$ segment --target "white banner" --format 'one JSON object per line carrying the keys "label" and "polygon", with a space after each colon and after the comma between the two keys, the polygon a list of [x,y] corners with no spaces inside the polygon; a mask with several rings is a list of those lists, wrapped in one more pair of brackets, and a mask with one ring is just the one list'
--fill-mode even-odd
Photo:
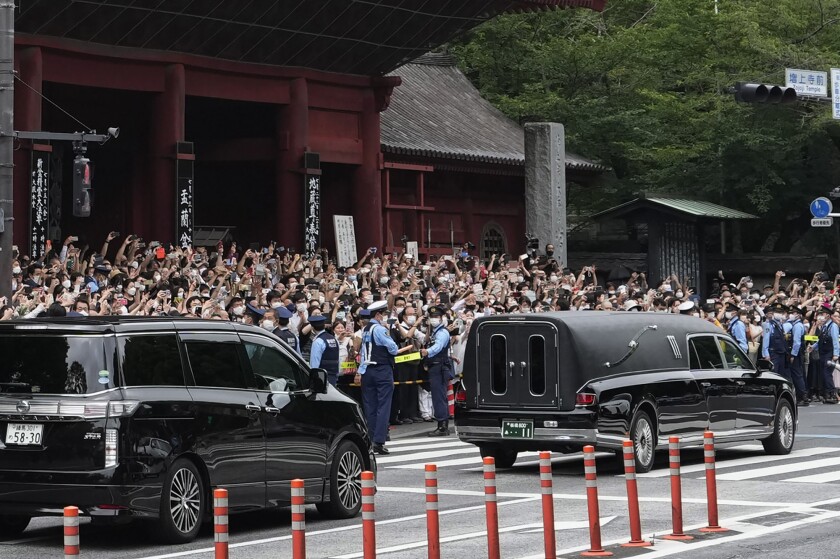
{"label": "white banner", "polygon": [[353,216],[333,215],[337,255],[337,262],[339,267],[348,267],[354,265],[358,259],[356,245]]}
{"label": "white banner", "polygon": [[413,256],[417,262],[419,260],[418,245],[418,241],[408,241],[406,244],[406,253]]}
{"label": "white banner", "polygon": [[831,75],[832,99],[832,110],[834,119],[840,119],[840,69],[836,68],[831,68]]}

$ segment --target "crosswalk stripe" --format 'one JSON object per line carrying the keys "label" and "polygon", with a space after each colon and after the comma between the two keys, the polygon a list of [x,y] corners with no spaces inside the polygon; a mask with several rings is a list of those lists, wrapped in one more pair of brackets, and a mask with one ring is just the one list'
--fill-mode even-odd
{"label": "crosswalk stripe", "polygon": [[[764,455],[727,460],[718,458],[715,466],[717,470],[725,469],[758,464],[763,464],[774,461],[789,460],[797,458],[809,457],[837,452],[840,452],[840,448],[818,447],[808,449],[796,450],[787,455],[780,455],[776,456]],[[705,471],[705,463],[700,463],[681,467],[681,475]],[[668,468],[662,469],[643,474],[637,474],[638,477],[653,478],[660,478],[667,477],[671,474]],[[721,475],[717,475],[718,479],[728,479]]]}
{"label": "crosswalk stripe", "polygon": [[827,473],[808,475],[810,476],[803,476],[781,480],[784,482],[809,483],[825,483],[840,480],[840,471],[832,471]]}
{"label": "crosswalk stripe", "polygon": [[470,447],[475,448],[474,445],[456,440],[431,440],[426,439],[423,444],[400,446],[393,448],[387,442],[386,444],[392,452],[405,452],[423,450],[430,450],[457,447]]}
{"label": "crosswalk stripe", "polygon": [[759,469],[752,469],[744,471],[717,475],[717,480],[742,480],[753,479],[778,475],[804,470],[809,470],[840,465],[840,457],[834,457],[814,461],[798,462],[765,468]]}
{"label": "crosswalk stripe", "polygon": [[387,442],[387,444],[390,447],[403,445],[416,444],[424,441],[428,442],[430,438],[424,437],[410,437],[406,438],[397,439]]}
{"label": "crosswalk stripe", "polygon": [[412,461],[415,460],[426,460],[459,454],[463,454],[474,453],[476,449],[473,447],[469,448],[445,449],[441,451],[421,452],[402,455],[377,457],[377,465]]}
{"label": "crosswalk stripe", "polygon": [[[475,456],[471,456],[467,458],[463,458],[440,461],[431,460],[427,463],[435,464],[438,469],[448,467],[475,464],[481,463],[481,458],[477,448],[475,450]],[[388,469],[425,470],[425,463],[416,463],[414,464],[404,464],[392,466]]]}

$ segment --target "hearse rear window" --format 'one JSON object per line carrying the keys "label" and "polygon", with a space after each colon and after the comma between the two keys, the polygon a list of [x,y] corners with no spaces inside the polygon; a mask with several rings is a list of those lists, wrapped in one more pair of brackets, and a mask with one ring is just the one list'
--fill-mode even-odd
{"label": "hearse rear window", "polygon": [[121,338],[119,343],[122,362],[122,369],[126,386],[184,386],[185,383],[176,335],[171,335],[144,335]]}
{"label": "hearse rear window", "polygon": [[546,389],[545,372],[545,339],[541,336],[531,336],[529,340],[529,373],[530,392],[534,395],[543,395]]}
{"label": "hearse rear window", "polygon": [[3,393],[88,394],[103,391],[118,385],[118,380],[107,363],[105,338],[100,336],[0,336],[0,389]]}
{"label": "hearse rear window", "polygon": [[491,362],[491,389],[494,394],[504,394],[507,390],[507,346],[505,337],[502,335],[493,335],[490,342]]}

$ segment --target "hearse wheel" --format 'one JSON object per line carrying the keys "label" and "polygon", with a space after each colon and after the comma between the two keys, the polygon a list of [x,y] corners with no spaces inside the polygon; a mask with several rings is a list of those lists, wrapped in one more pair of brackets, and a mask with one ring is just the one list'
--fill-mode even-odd
{"label": "hearse wheel", "polygon": [[[637,473],[644,473],[648,472],[653,468],[655,456],[656,442],[656,433],[654,424],[648,413],[640,410],[636,412],[631,422],[630,435],[630,439],[634,444],[635,465]],[[621,462],[623,471],[623,453],[619,458]]]}
{"label": "hearse wheel", "polygon": [[178,459],[171,466],[166,480],[162,489],[157,536],[160,540],[166,543],[187,543],[195,539],[201,527],[207,506],[207,490],[197,468],[190,460]]}
{"label": "hearse wheel", "polygon": [[21,535],[29,525],[31,519],[29,516],[17,515],[0,515],[0,539],[10,539]]}
{"label": "hearse wheel", "polygon": [[330,477],[330,500],[316,504],[319,513],[329,518],[344,519],[356,516],[361,508],[361,474],[364,468],[364,462],[359,448],[353,443],[349,441],[344,441],[339,445],[332,462]]}
{"label": "hearse wheel", "polygon": [[788,400],[783,398],[778,401],[774,422],[773,434],[768,438],[763,440],[762,443],[767,454],[776,455],[785,455],[790,453],[794,443],[796,426],[791,404]]}
{"label": "hearse wheel", "polygon": [[517,458],[518,452],[514,450],[509,450],[503,449],[497,446],[487,445],[481,445],[479,448],[482,458],[489,457],[493,457],[495,460],[495,466],[498,468],[511,468],[514,464]]}

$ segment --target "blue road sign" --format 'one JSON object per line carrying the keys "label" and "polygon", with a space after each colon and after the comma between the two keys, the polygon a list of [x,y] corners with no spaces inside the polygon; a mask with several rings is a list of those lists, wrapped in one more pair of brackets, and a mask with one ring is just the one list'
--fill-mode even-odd
{"label": "blue road sign", "polygon": [[810,206],[810,210],[814,218],[827,218],[833,209],[832,202],[828,198],[820,197],[811,202]]}

